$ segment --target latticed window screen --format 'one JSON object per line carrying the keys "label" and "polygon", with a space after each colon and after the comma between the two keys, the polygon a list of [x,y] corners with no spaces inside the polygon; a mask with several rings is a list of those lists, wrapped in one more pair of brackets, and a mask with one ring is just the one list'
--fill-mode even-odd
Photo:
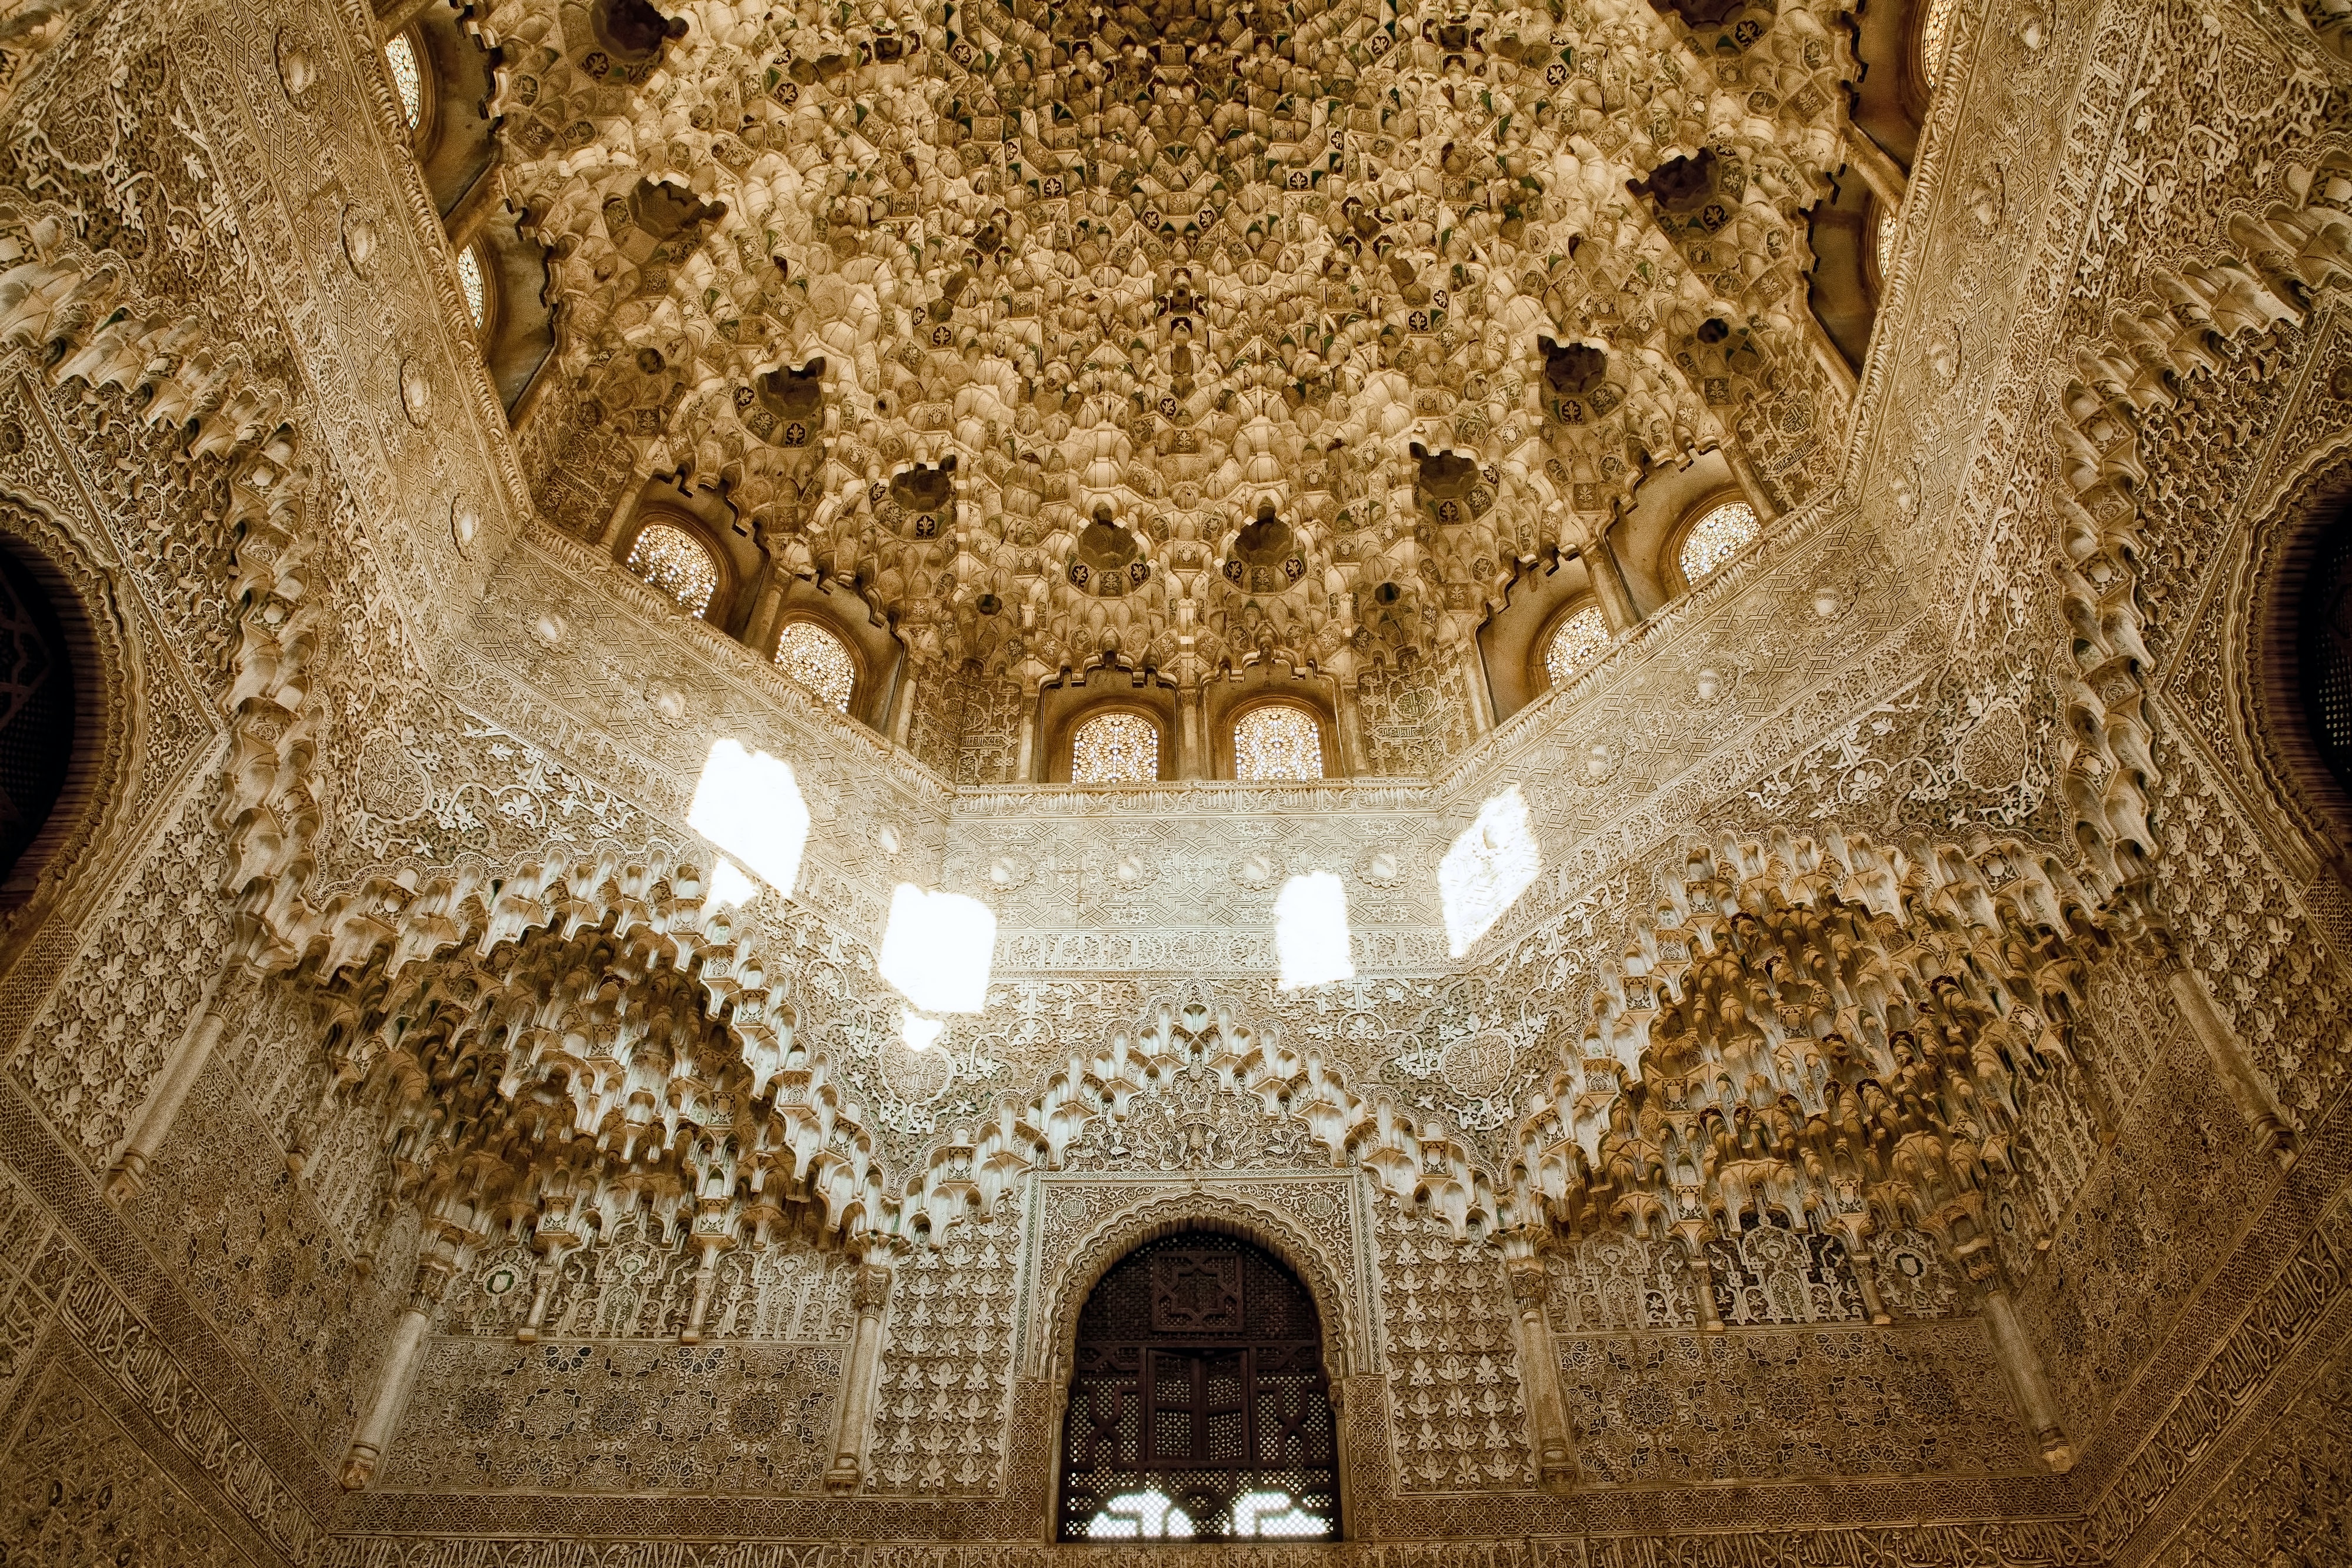
{"label": "latticed window screen", "polygon": [[1293,1273],[1264,1251],[1234,1237],[1186,1232],[1147,1244],[1117,1263],[1092,1292],[1081,1313],[1064,1437],[1059,1534],[1067,1541],[1150,1538],[1212,1540],[1248,1538],[1337,1539],[1339,1526],[1334,1419],[1322,1364],[1319,1322],[1312,1301]]}
{"label": "latticed window screen", "polygon": [[2312,562],[2300,616],[2298,651],[2306,720],[2313,741],[2339,782],[2352,790],[2352,516],[2341,517],[2321,536]]}

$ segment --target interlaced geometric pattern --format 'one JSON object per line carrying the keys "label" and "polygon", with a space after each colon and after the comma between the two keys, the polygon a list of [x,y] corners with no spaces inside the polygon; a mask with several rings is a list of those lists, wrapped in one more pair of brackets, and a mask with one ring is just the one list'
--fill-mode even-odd
{"label": "interlaced geometric pattern", "polygon": [[1900,208],[1881,205],[1876,210],[1874,238],[1875,257],[1879,276],[1883,280],[1891,268],[1900,213]]}
{"label": "interlaced geometric pattern", "polygon": [[856,667],[853,656],[840,639],[815,622],[800,619],[787,623],[779,638],[773,660],[778,669],[837,711],[847,712],[855,688]]}
{"label": "interlaced geometric pattern", "polygon": [[647,583],[671,597],[688,613],[699,616],[708,608],[718,583],[718,568],[709,550],[690,535],[672,526],[654,522],[640,530],[626,559],[626,566]]}
{"label": "interlaced geometric pattern", "polygon": [[1071,777],[1073,783],[1108,783],[1149,782],[1159,779],[1160,735],[1158,727],[1141,714],[1117,712],[1098,716],[1083,723],[1073,735]]}
{"label": "interlaced geometric pattern", "polygon": [[1095,1288],[1081,1312],[1064,1437],[1059,1534],[1064,1541],[1129,1539],[1337,1538],[1339,1525],[1334,1422],[1321,1359],[1319,1319],[1307,1293],[1290,1271],[1257,1247],[1228,1236],[1190,1231],[1146,1244],[1121,1260]]}
{"label": "interlaced geometric pattern", "polygon": [[1744,501],[1727,501],[1709,510],[1685,534],[1678,559],[1685,581],[1694,586],[1758,536],[1759,525],[1753,508]]}
{"label": "interlaced geometric pattern", "polygon": [[1234,726],[1235,779],[1247,781],[1317,781],[1324,778],[1320,725],[1314,715],[1300,706],[1277,703],[1252,709]]}
{"label": "interlaced geometric pattern", "polygon": [[397,34],[384,44],[384,52],[406,125],[412,131],[415,129],[422,116],[423,84],[420,65],[413,42],[405,34]]}
{"label": "interlaced geometric pattern", "polygon": [[471,319],[478,329],[485,325],[487,314],[487,286],[479,254],[473,246],[467,246],[458,252],[457,261],[458,278]]}
{"label": "interlaced geometric pattern", "polygon": [[1562,618],[1551,634],[1545,650],[1545,665],[1551,687],[1561,688],[1604,651],[1610,639],[1607,626],[1598,605],[1588,605]]}

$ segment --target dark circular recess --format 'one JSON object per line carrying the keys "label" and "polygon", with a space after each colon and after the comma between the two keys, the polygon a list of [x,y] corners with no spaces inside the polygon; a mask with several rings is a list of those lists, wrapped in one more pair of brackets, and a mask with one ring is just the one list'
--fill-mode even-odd
{"label": "dark circular recess", "polygon": [[12,880],[20,859],[40,832],[63,789],[73,753],[77,728],[74,669],[70,651],[48,593],[11,552],[0,549],[0,883]]}
{"label": "dark circular recess", "polygon": [[2296,659],[2303,714],[2309,737],[2339,787],[2352,794],[2352,507],[2342,508],[2319,530],[2296,611]]}

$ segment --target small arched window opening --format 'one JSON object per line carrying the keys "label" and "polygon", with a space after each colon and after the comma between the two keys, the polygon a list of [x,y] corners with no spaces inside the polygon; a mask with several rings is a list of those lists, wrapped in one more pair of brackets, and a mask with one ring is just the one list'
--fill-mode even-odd
{"label": "small arched window opening", "polygon": [[827,706],[846,714],[856,691],[857,674],[856,659],[842,638],[814,620],[797,619],[786,622],[779,635],[772,660],[779,670]]}
{"label": "small arched window opening", "polygon": [[490,287],[480,253],[477,246],[467,246],[457,252],[457,265],[459,285],[471,321],[478,332],[486,331],[488,326],[490,308]]}
{"label": "small arched window opening", "polygon": [[1570,684],[1607,651],[1611,633],[1598,601],[1588,598],[1570,603],[1541,641],[1543,669],[1550,688],[1559,689]]}
{"label": "small arched window opening", "polygon": [[1874,202],[1872,208],[1872,246],[1874,268],[1871,277],[1873,298],[1883,298],[1885,279],[1890,273],[1895,257],[1901,212],[1901,207]]}
{"label": "small arched window opening", "polygon": [[649,584],[676,601],[686,612],[699,617],[708,611],[719,582],[719,568],[711,550],[687,530],[665,523],[649,523],[639,531],[625,561],[627,568]]}
{"label": "small arched window opening", "polygon": [[1097,715],[1079,723],[1072,733],[1070,779],[1074,784],[1154,782],[1160,777],[1161,735],[1160,726],[1145,714],[1125,708]]}
{"label": "small arched window opening", "polygon": [[1756,538],[1761,527],[1754,508],[1744,499],[1723,499],[1701,508],[1682,532],[1676,553],[1676,565],[1686,587],[1696,586]]}
{"label": "small arched window opening", "polygon": [[75,669],[70,648],[48,591],[7,551],[0,549],[0,885],[13,893],[34,880],[16,873],[52,815],[65,789],[77,734]]}
{"label": "small arched window opening", "polygon": [[2311,740],[2337,785],[2352,797],[2352,507],[2319,533],[2295,618],[2295,650],[2304,718]]}
{"label": "small arched window opening", "polygon": [[1221,1233],[1183,1232],[1140,1246],[1116,1264],[1092,1291],[1080,1312],[1063,1436],[1058,1535],[1064,1541],[1291,1539],[1332,1540],[1340,1535],[1336,1429],[1323,1361],[1319,1318],[1312,1298],[1292,1271],[1255,1245]]}
{"label": "small arched window opening", "polygon": [[383,48],[406,131],[413,138],[425,120],[425,78],[417,46],[411,35],[404,31],[387,38]]}
{"label": "small arched window opening", "polygon": [[1292,702],[1271,702],[1250,707],[1236,719],[1233,731],[1234,779],[1246,781],[1316,781],[1325,778],[1322,727],[1318,716],[1304,706]]}
{"label": "small arched window opening", "polygon": [[1916,47],[1916,54],[1915,67],[1920,80],[1931,93],[1940,80],[1950,42],[1951,30],[1957,9],[1957,0],[1927,0],[1921,9]]}

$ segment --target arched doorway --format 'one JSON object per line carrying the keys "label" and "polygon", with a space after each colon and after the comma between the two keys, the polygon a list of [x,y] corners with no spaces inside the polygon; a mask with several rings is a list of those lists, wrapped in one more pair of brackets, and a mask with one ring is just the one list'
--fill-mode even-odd
{"label": "arched doorway", "polygon": [[26,895],[42,856],[26,857],[54,811],[67,781],[76,742],[76,685],[72,653],[47,591],[8,549],[0,549],[0,907],[13,906]]}
{"label": "arched doorway", "polygon": [[1058,1534],[1065,1541],[1133,1539],[1337,1539],[1340,1531],[1335,1423],[1323,1362],[1319,1317],[1311,1296],[1290,1270],[1257,1246],[1228,1235],[1188,1230],[1144,1244],[1112,1266],[1081,1308],[1063,1435]]}

